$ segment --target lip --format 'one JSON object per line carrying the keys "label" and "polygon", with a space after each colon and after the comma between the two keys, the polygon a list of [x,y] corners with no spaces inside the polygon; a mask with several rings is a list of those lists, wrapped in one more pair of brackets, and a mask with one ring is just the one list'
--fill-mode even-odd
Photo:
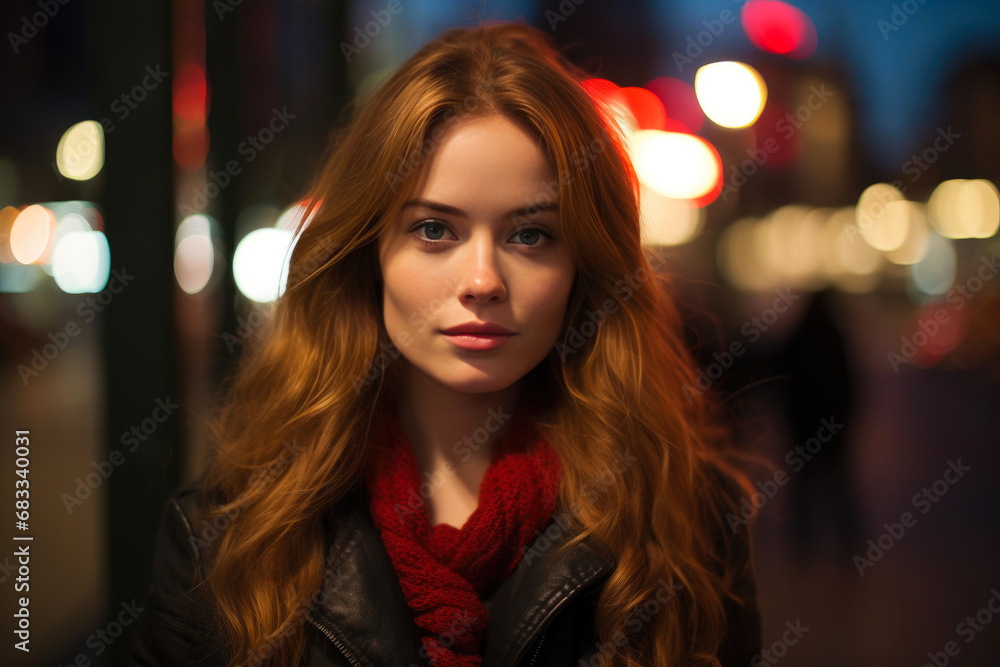
{"label": "lip", "polygon": [[465,334],[478,336],[485,335],[512,335],[514,332],[499,325],[487,322],[468,322],[463,324],[457,325],[440,331],[446,335],[456,335]]}
{"label": "lip", "polygon": [[515,334],[461,334],[444,334],[450,342],[458,347],[469,350],[489,350],[500,346]]}

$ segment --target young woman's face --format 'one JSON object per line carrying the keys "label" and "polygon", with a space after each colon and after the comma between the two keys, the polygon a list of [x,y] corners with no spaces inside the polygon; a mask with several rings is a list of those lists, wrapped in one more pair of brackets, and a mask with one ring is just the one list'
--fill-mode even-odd
{"label": "young woman's face", "polygon": [[[383,283],[383,316],[388,335],[414,369],[455,390],[477,393],[497,391],[513,385],[548,355],[558,337],[575,274],[575,265],[561,233],[556,179],[535,139],[503,115],[462,119],[445,133],[430,155],[415,192],[377,246]],[[490,324],[512,333],[505,336],[463,337],[442,332],[471,322]]]}

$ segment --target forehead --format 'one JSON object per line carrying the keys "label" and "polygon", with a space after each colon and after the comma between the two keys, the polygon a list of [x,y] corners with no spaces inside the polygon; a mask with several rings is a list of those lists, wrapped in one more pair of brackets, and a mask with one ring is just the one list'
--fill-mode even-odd
{"label": "forehead", "polygon": [[477,209],[481,212],[508,209],[512,206],[552,200],[553,185],[557,186],[552,168],[538,139],[519,125],[502,115],[495,115],[461,119],[447,129],[433,148],[412,196],[454,205],[464,210]]}

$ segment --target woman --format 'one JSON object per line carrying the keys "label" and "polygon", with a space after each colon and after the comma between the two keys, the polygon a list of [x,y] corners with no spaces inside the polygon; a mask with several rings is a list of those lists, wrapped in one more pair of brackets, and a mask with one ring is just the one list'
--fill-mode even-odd
{"label": "woman", "polygon": [[750,543],[744,523],[727,523],[749,485],[727,458],[726,438],[707,396],[690,392],[697,372],[681,338],[679,318],[656,259],[640,245],[637,181],[613,124],[580,85],[584,76],[561,57],[544,34],[523,25],[503,24],[447,31],[410,58],[361,106],[315,185],[291,257],[287,285],[259,339],[247,352],[215,427],[220,452],[202,482],[179,488],[164,509],[154,574],[133,650],[134,664],[485,665],[745,665],[761,646]]}

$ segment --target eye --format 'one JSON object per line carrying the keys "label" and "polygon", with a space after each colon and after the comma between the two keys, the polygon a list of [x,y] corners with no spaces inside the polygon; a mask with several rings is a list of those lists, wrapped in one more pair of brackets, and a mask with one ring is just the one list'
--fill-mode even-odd
{"label": "eye", "polygon": [[529,239],[535,239],[535,242],[525,243],[520,244],[534,250],[546,247],[553,238],[553,236],[540,227],[535,227],[527,226],[521,228],[515,233],[515,237],[519,237],[524,241],[526,236]]}
{"label": "eye", "polygon": [[[411,228],[410,232],[414,232],[421,229],[429,230],[427,231],[430,240],[440,240],[440,237],[435,234],[441,233],[442,235],[446,230],[445,226],[440,222],[431,220],[432,221],[424,221]],[[418,240],[425,241],[429,239],[424,239],[417,236]]]}

